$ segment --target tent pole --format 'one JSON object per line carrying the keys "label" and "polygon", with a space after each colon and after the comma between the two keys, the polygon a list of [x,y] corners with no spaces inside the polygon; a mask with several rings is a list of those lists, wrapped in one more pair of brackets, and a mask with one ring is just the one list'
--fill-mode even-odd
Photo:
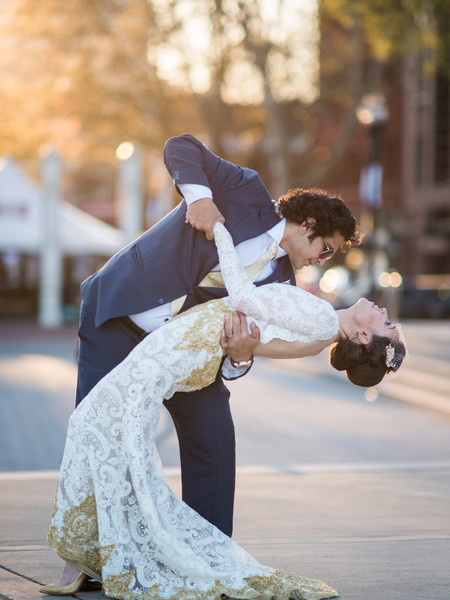
{"label": "tent pole", "polygon": [[58,224],[59,208],[61,196],[61,180],[62,166],[60,156],[52,149],[43,159],[42,166],[42,177],[44,185],[43,204],[43,215],[44,221],[42,226],[43,234],[40,257],[40,270],[39,305],[38,322],[44,328],[58,328],[62,323],[62,252],[59,237]]}

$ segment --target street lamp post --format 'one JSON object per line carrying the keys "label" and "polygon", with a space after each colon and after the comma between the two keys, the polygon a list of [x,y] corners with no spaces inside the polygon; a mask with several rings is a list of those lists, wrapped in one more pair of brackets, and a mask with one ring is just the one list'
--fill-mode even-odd
{"label": "street lamp post", "polygon": [[127,244],[134,240],[142,231],[143,227],[143,185],[142,158],[140,149],[130,142],[124,142],[117,147],[116,155],[120,162],[119,180],[120,226],[123,232],[125,240]]}
{"label": "street lamp post", "polygon": [[371,295],[375,294],[376,284],[375,260],[377,253],[378,214],[382,204],[382,192],[383,168],[380,159],[381,139],[382,127],[389,116],[384,97],[378,94],[363,96],[361,103],[355,111],[359,122],[368,128],[368,143],[369,147],[368,158],[368,164],[362,169],[360,183],[360,197],[370,215],[371,223],[370,245],[368,250],[369,268],[369,282]]}

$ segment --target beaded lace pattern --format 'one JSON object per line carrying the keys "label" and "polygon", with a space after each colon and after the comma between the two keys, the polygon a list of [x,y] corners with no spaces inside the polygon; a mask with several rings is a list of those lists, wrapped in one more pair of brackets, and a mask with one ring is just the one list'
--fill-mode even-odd
{"label": "beaded lace pattern", "polygon": [[337,331],[337,320],[327,304],[289,285],[272,285],[256,288],[242,274],[228,231],[220,224],[215,230],[222,271],[230,297],[200,305],[180,315],[148,336],[89,393],[70,418],[55,504],[47,541],[64,560],[87,566],[102,575],[104,594],[122,600],[178,599],[183,600],[218,600],[223,596],[255,600],[289,598],[315,600],[338,596],[335,591],[322,582],[291,573],[285,573],[262,565],[243,549],[181,501],[166,483],[155,443],[155,437],[162,401],[178,391],[191,391],[207,385],[215,379],[222,357],[219,341],[225,315],[235,308],[247,312],[260,327],[264,341],[276,338],[307,341],[330,338]]}

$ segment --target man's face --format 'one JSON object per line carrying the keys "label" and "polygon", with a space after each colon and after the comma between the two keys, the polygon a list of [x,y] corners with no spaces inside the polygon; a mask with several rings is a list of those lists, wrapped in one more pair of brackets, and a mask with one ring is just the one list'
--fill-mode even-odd
{"label": "man's face", "polygon": [[300,225],[288,222],[286,224],[285,232],[281,241],[280,246],[287,252],[292,263],[295,269],[302,269],[304,266],[315,265],[323,266],[326,259],[319,256],[331,248],[335,253],[344,242],[344,238],[339,232],[335,232],[333,236],[328,236],[325,238],[318,236],[311,241],[309,237],[313,232],[315,223],[314,219],[309,219]]}

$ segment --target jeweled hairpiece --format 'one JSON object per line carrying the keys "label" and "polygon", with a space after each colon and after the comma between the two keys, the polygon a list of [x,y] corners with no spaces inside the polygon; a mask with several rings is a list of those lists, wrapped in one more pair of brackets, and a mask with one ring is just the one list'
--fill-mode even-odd
{"label": "jeweled hairpiece", "polygon": [[393,368],[394,364],[395,351],[394,347],[390,344],[386,346],[386,358],[385,363],[388,368]]}
{"label": "jeweled hairpiece", "polygon": [[400,367],[407,355],[406,344],[400,324],[397,324],[395,334],[388,345],[386,347],[386,354],[385,363],[387,368],[391,369],[392,372],[396,372]]}

